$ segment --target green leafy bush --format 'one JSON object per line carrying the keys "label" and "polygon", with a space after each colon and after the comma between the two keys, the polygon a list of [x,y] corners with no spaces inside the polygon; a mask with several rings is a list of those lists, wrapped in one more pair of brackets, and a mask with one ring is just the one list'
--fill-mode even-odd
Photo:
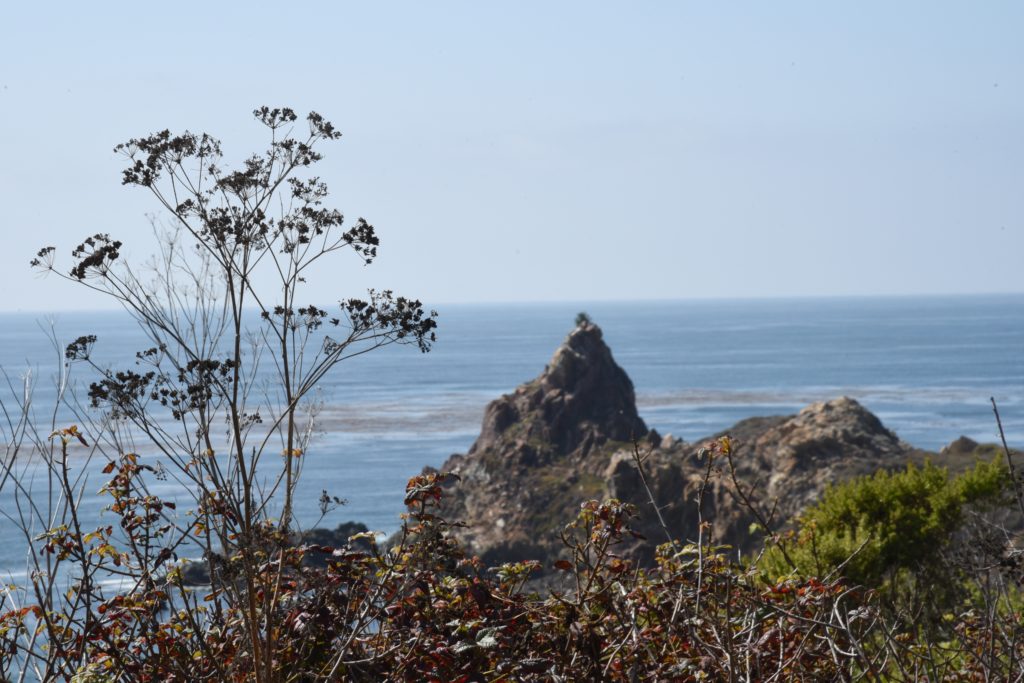
{"label": "green leafy bush", "polygon": [[[958,568],[947,556],[964,527],[968,510],[990,510],[1007,503],[1009,478],[1004,464],[996,459],[979,463],[959,476],[951,477],[946,469],[927,462],[920,468],[909,463],[904,471],[883,471],[828,489],[820,501],[802,515],[786,549],[799,574],[806,576],[823,576],[840,574],[853,583],[879,590],[894,602],[907,591],[928,593],[934,610],[950,609],[965,594]],[[771,577],[793,570],[776,547],[764,554],[760,567]]]}

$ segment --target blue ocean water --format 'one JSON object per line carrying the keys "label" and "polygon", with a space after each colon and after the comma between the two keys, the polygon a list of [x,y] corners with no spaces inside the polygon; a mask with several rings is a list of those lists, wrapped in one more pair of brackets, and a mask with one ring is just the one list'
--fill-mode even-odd
{"label": "blue ocean water", "polygon": [[[323,428],[305,457],[297,514],[307,526],[319,519],[317,500],[322,489],[349,502],[320,522],[325,527],[353,518],[385,533],[396,529],[406,480],[426,465],[438,466],[452,453],[465,451],[476,437],[487,401],[538,375],[573,325],[576,313],[584,309],[602,329],[617,361],[633,379],[642,416],[649,426],[692,442],[752,415],[791,414],[810,402],[847,394],[859,400],[908,443],[935,450],[962,434],[984,442],[998,439],[989,396],[998,400],[1010,443],[1024,444],[1024,301],[1022,295],[978,296],[444,306],[440,310],[438,343],[428,355],[408,347],[391,347],[346,361],[322,382]],[[46,338],[52,329],[61,347],[81,334],[97,334],[95,357],[118,368],[132,364],[134,352],[148,345],[123,313],[70,313],[50,315],[0,314],[0,363],[15,396],[27,374],[34,383],[35,416],[45,423],[61,356]],[[17,577],[24,566],[25,537],[8,518],[0,524],[0,574]],[[86,526],[101,521],[102,460],[80,470]],[[19,471],[36,497],[47,495],[42,468],[23,462]],[[152,482],[156,494],[186,500],[176,482]],[[0,513],[16,517],[11,485],[0,491]],[[16,402],[0,383],[0,396],[10,408]],[[156,459],[140,442],[138,450],[143,458]]]}

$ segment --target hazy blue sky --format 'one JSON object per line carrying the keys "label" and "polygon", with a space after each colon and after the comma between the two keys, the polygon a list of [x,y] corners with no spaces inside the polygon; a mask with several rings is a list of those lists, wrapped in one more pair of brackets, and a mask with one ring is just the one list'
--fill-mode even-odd
{"label": "hazy blue sky", "polygon": [[66,252],[90,232],[111,232],[138,258],[152,251],[145,213],[156,209],[144,191],[120,186],[121,159],[110,151],[120,141],[158,129],[206,131],[220,137],[231,160],[263,148],[264,138],[248,112],[260,104],[318,110],[346,135],[329,148],[319,173],[331,184],[337,208],[375,223],[382,237],[381,258],[368,270],[348,259],[323,282],[321,301],[355,294],[367,286],[390,287],[429,302],[569,300],[1024,291],[1024,4],[1016,2],[928,2],[916,2],[626,3],[292,3],[38,3],[6,3],[0,22],[0,282],[2,310],[45,310],[106,305],[57,279],[37,280],[26,265],[39,245],[53,243]]}

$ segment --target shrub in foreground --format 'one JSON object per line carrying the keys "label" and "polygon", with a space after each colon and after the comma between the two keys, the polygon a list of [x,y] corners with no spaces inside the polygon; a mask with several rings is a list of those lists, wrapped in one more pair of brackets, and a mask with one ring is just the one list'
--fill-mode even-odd
{"label": "shrub in foreground", "polygon": [[[894,609],[907,608],[907,601],[916,602],[925,612],[912,615],[914,620],[933,623],[944,614],[963,606],[969,596],[972,578],[987,560],[968,562],[987,549],[989,562],[998,562],[1003,546],[984,542],[983,526],[973,522],[986,519],[985,514],[1006,510],[1010,501],[1009,478],[1006,467],[999,458],[981,462],[954,478],[947,470],[927,462],[921,468],[909,463],[903,471],[882,471],[827,489],[821,500],[802,514],[787,546],[788,559],[775,547],[768,550],[759,563],[769,577],[795,571],[804,576],[843,575],[849,582],[878,589],[884,602]],[[989,530],[999,529],[994,520],[989,520]],[[967,557],[965,549],[977,551]]]}
{"label": "shrub in foreground", "polygon": [[[524,588],[541,566],[533,561],[486,568],[450,537],[450,523],[436,514],[447,474],[413,477],[407,488],[408,513],[394,546],[386,549],[357,537],[345,547],[291,546],[270,526],[262,529],[260,586],[273,586],[274,598],[260,601],[262,617],[279,625],[268,640],[274,667],[261,673],[266,681],[440,681],[935,680],[1002,679],[1024,661],[1020,611],[979,607],[951,617],[947,640],[935,642],[886,618],[875,593],[842,580],[791,577],[765,585],[758,570],[733,564],[725,548],[668,542],[658,549],[656,567],[642,570],[615,553],[629,536],[635,509],[618,501],[586,502],[564,535],[570,556],[547,569],[565,576],[565,588],[542,595]],[[182,585],[176,570],[153,567],[148,581],[74,612],[48,613],[31,604],[0,616],[8,663],[45,663],[53,677],[82,681],[242,681],[255,679],[260,661],[252,657],[245,615],[249,602],[242,586],[225,600]],[[143,495],[138,460],[125,456],[115,469],[108,489],[122,529],[147,527],[147,516],[162,508],[159,498]],[[112,566],[137,561],[136,552],[102,537],[80,538],[71,533],[48,540],[48,545],[90,555]],[[326,559],[322,568],[301,561],[309,553]],[[232,555],[220,570],[229,575],[241,558]]]}

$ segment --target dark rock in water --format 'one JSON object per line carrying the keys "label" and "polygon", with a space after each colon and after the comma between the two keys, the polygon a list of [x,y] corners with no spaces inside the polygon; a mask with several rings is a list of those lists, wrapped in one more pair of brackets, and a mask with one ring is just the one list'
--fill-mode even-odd
{"label": "dark rock in water", "polygon": [[187,586],[196,586],[209,585],[211,581],[209,566],[206,561],[186,561],[180,569],[181,576],[183,584]]}
{"label": "dark rock in water", "polygon": [[[633,384],[615,361],[597,326],[585,320],[567,337],[541,375],[488,405],[480,435],[467,454],[452,456],[441,469],[460,473],[462,482],[449,487],[444,503],[447,519],[468,524],[454,532],[487,562],[555,558],[561,551],[559,533],[586,500],[613,497],[635,504],[643,516],[635,527],[647,538],[620,552],[650,558],[653,546],[666,540],[637,469],[634,445],[641,454],[650,489],[674,538],[696,540],[698,523],[697,502],[707,462],[699,459],[700,445],[728,433],[733,443],[732,459],[743,486],[779,527],[820,496],[827,486],[886,467],[902,467],[912,450],[855,400],[844,397],[808,406],[795,416],[745,419],[726,432],[690,444],[649,431],[637,412]],[[725,462],[717,462],[703,494],[702,519],[712,521],[713,540],[748,552],[758,546],[762,537],[750,528],[755,518],[739,501]]]}
{"label": "dark rock in water", "polygon": [[965,436],[961,436],[949,444],[943,447],[940,451],[941,455],[960,456],[973,454],[979,448],[979,443]]}
{"label": "dark rock in water", "polygon": [[[308,530],[302,533],[301,538],[302,543],[338,547],[343,547],[349,544],[350,537],[370,531],[367,526],[358,522],[349,521],[341,523],[334,529],[316,528]],[[370,540],[363,538],[355,539],[353,546],[368,550],[371,546]]]}
{"label": "dark rock in water", "polygon": [[[915,452],[913,459],[916,464],[928,460],[939,466],[946,467],[951,474],[959,474],[975,466],[978,461],[990,461],[996,458],[1002,461],[1006,457],[1003,449],[1000,445],[989,443],[980,443],[966,436],[960,436],[949,444],[941,448],[939,453]],[[1012,448],[1010,454],[1015,460],[1020,457],[1020,452]]]}
{"label": "dark rock in water", "polygon": [[[296,545],[309,545],[336,548],[350,547],[354,550],[369,552],[372,546],[370,539],[360,538],[350,542],[350,537],[368,531],[368,527],[362,523],[349,521],[341,523],[334,529],[316,528],[304,531],[296,541]],[[202,560],[186,561],[180,569],[183,585],[192,586],[210,585],[211,581],[209,558]],[[325,567],[328,555],[310,552],[304,556],[303,561],[307,566]],[[212,558],[215,568],[222,560],[222,555],[216,553]]]}
{"label": "dark rock in water", "polygon": [[[301,540],[302,544],[322,546],[334,548],[349,548],[363,552],[368,552],[373,548],[370,540],[366,538],[358,538],[350,541],[350,537],[369,531],[368,527],[362,523],[349,521],[341,523],[333,530],[318,528],[311,529],[302,533]],[[321,553],[307,553],[303,559],[304,563],[309,566],[325,567],[329,556]]]}

